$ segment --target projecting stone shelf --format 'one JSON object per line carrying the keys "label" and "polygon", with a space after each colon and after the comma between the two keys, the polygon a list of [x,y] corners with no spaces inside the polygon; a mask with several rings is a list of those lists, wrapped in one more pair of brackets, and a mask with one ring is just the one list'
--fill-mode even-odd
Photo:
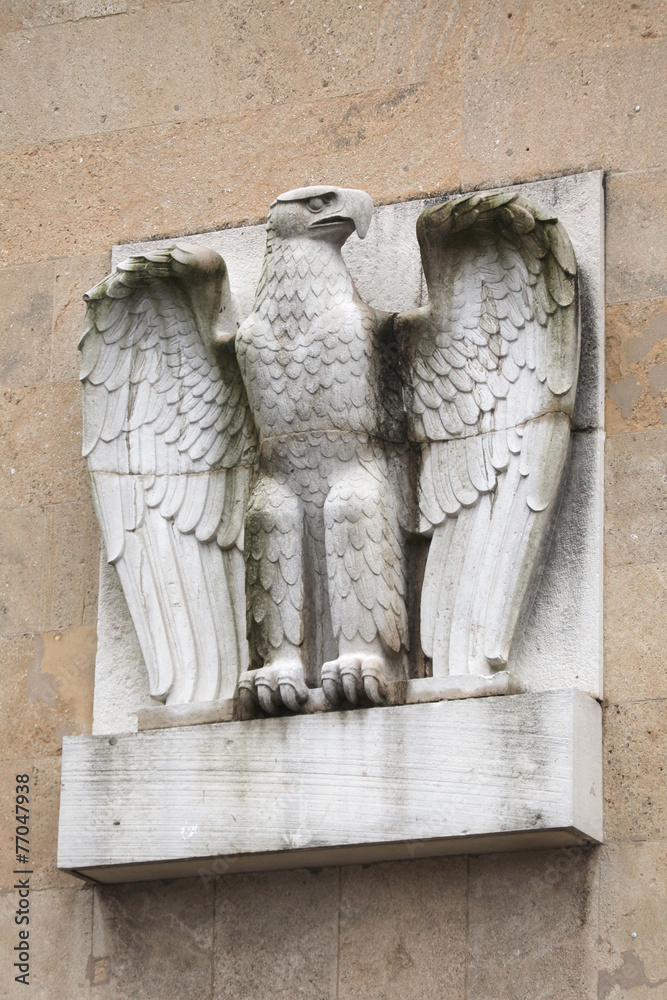
{"label": "projecting stone shelf", "polygon": [[[520,681],[508,672],[504,670],[490,676],[461,675],[436,678],[429,677],[384,684],[386,706],[419,704],[461,699],[523,693],[524,689]],[[236,697],[218,702],[198,703],[183,705],[160,705],[139,710],[137,717],[138,731],[244,720],[265,715],[258,710],[251,713],[245,712]],[[309,689],[307,702],[300,707],[304,715],[335,710],[326,699],[323,688]]]}
{"label": "projecting stone shelf", "polygon": [[64,739],[58,866],[101,883],[196,875],[365,862],[414,857],[524,849],[539,846],[564,846],[602,839],[601,713],[599,703],[578,690],[506,696],[166,729],[113,736],[72,737]]}

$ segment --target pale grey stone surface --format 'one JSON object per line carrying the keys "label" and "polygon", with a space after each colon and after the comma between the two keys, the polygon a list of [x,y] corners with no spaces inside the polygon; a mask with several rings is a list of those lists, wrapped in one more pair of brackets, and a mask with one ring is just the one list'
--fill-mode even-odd
{"label": "pale grey stone surface", "polygon": [[93,720],[93,734],[137,731],[137,713],[143,708],[150,708],[156,703],[149,694],[147,674],[136,633],[116,571],[107,561],[103,548],[100,563],[100,579],[98,605],[98,642],[95,673]]}
{"label": "pale grey stone surface", "polygon": [[537,845],[563,845],[602,838],[601,710],[599,704],[581,692],[566,691],[226,723],[108,736],[67,738],[64,742],[58,864],[62,868],[85,872],[100,882],[160,878],[206,870],[229,872],[406,858],[467,851],[505,850]]}
{"label": "pale grey stone surface", "polygon": [[532,603],[526,610],[524,626],[514,648],[511,669],[529,690],[545,691],[572,686],[586,691],[595,698],[602,694],[602,602],[603,584],[602,517],[604,434],[602,430],[573,432],[571,440],[571,450],[562,497],[551,540]]}

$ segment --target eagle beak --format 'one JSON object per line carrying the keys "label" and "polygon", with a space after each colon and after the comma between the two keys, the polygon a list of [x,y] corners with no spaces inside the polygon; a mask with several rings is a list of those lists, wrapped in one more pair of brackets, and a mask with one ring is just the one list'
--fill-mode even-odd
{"label": "eagle beak", "polygon": [[[351,225],[361,239],[365,238],[371,222],[373,213],[373,202],[370,196],[363,191],[350,189],[331,188],[328,192],[324,189],[330,200],[327,212],[319,215],[309,226],[311,232],[322,231],[326,238],[344,242],[352,232]],[[304,189],[287,194],[303,194],[309,190]],[[319,194],[313,194],[311,198],[317,198]],[[313,191],[321,190],[314,187]],[[280,196],[284,199],[288,196]]]}
{"label": "eagle beak", "polygon": [[353,222],[357,233],[360,239],[364,239],[368,231],[373,215],[373,202],[370,196],[363,191],[351,189],[344,190],[344,205],[338,214],[345,212]]}

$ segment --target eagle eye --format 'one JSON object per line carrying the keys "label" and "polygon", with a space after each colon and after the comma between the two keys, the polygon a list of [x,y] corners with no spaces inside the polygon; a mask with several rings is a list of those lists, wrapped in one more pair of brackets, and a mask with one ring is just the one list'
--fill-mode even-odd
{"label": "eagle eye", "polygon": [[320,212],[332,199],[332,195],[324,195],[322,196],[316,196],[309,199],[306,204],[309,211],[316,213]]}

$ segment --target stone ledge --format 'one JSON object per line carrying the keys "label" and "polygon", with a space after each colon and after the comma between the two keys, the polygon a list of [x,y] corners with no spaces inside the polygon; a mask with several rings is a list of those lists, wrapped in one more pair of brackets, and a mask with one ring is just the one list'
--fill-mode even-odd
{"label": "stone ledge", "polygon": [[107,737],[72,737],[64,739],[58,866],[70,872],[106,882],[385,860],[395,858],[560,846],[602,839],[601,709],[596,701],[578,691],[528,694],[170,729]]}
{"label": "stone ledge", "polygon": [[[505,670],[489,676],[477,676],[468,674],[443,677],[428,677],[399,682],[388,682],[385,686],[386,706],[409,705],[460,699],[486,697],[523,693],[524,689],[520,681]],[[246,720],[264,716],[258,706],[256,713],[247,713],[236,698],[214,702],[195,703],[182,705],[158,705],[142,709],[137,714],[137,727],[140,731]],[[302,713],[311,714],[336,710],[327,702],[322,688],[309,689],[307,702],[302,706]],[[366,702],[362,710],[373,706]]]}

